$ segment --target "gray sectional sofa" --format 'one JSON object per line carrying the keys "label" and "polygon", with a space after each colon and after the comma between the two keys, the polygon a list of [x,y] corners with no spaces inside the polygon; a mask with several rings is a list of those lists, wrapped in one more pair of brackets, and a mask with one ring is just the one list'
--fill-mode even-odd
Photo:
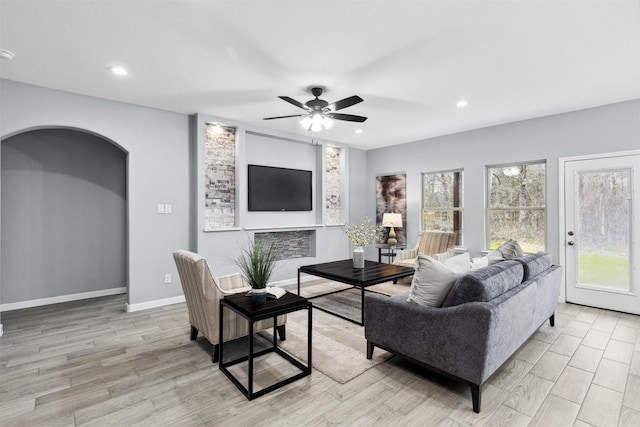
{"label": "gray sectional sofa", "polygon": [[453,379],[471,386],[473,410],[480,413],[482,384],[547,320],[554,326],[554,314],[558,300],[562,274],[561,267],[552,264],[550,255],[541,253],[526,255],[470,272],[458,279],[440,307],[429,307],[407,301],[408,293],[390,297],[374,294],[367,295],[365,306],[365,336],[367,340],[367,358],[371,359],[375,346],[384,349]]}

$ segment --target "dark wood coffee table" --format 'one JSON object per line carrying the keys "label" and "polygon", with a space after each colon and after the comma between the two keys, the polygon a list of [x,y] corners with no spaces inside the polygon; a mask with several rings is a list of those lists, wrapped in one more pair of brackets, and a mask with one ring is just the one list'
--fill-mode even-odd
{"label": "dark wood coffee table", "polygon": [[[355,320],[330,310],[314,305],[314,307],[331,314],[360,325],[364,325],[364,320],[365,288],[377,284],[389,281],[395,281],[400,278],[413,275],[415,269],[408,267],[365,260],[365,267],[361,269],[357,269],[353,267],[353,261],[349,259],[319,264],[302,266],[298,268],[297,287],[298,295],[300,295],[300,274],[304,273],[351,285],[355,288],[361,288],[361,316],[360,321]],[[334,293],[341,292],[353,288],[348,288],[307,298],[309,299],[316,298]]]}

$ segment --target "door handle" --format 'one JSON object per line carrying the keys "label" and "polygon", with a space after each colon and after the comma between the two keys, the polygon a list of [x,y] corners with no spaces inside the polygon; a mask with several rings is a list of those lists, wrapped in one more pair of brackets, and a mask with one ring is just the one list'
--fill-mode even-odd
{"label": "door handle", "polygon": [[569,241],[566,243],[570,246],[574,246],[574,242],[573,241]]}

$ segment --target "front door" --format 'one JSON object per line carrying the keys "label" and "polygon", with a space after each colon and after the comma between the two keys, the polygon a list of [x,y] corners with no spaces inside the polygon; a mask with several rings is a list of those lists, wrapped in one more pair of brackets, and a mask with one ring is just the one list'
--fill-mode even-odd
{"label": "front door", "polygon": [[640,314],[640,299],[638,291],[639,216],[640,212],[638,204],[640,183],[640,154],[633,153],[596,158],[564,161],[565,236],[561,244],[565,244],[566,298],[569,302],[630,313]]}

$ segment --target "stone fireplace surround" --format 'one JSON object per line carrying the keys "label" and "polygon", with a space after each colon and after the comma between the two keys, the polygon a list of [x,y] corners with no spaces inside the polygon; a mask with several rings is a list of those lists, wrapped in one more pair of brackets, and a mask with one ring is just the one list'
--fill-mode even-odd
{"label": "stone fireplace surround", "polygon": [[276,259],[280,260],[309,257],[314,257],[316,252],[315,247],[315,242],[316,230],[296,230],[255,232],[253,241],[273,244],[276,252]]}

